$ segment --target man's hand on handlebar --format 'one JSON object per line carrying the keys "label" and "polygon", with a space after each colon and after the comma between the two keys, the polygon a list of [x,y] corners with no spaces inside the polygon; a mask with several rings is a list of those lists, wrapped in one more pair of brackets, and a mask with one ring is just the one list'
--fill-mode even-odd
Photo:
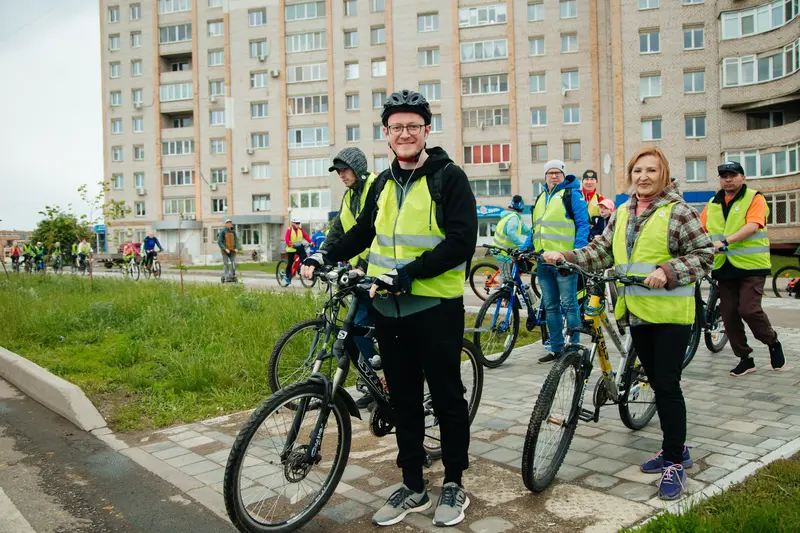
{"label": "man's hand on handlebar", "polygon": [[560,252],[545,252],[541,255],[545,262],[549,263],[554,265],[560,262],[565,262],[566,260],[564,255]]}
{"label": "man's hand on handlebar", "polygon": [[315,270],[325,264],[324,259],[324,254],[320,252],[316,252],[304,260],[300,270],[301,276],[306,279],[312,279],[314,274]]}
{"label": "man's hand on handlebar", "polygon": [[375,281],[370,289],[370,298],[374,298],[377,291],[384,290],[392,294],[396,295],[410,292],[412,283],[404,267],[399,267],[379,276],[375,278]]}

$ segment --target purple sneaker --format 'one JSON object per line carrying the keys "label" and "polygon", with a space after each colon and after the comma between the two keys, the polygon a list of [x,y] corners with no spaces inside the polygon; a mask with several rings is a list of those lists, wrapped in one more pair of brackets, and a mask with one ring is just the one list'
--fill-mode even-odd
{"label": "purple sneaker", "polygon": [[658,495],[660,499],[671,500],[677,499],[681,496],[685,489],[686,476],[685,469],[680,464],[676,464],[669,462],[665,462],[662,477],[658,484]]}
{"label": "purple sneaker", "polygon": [[[663,451],[659,451],[657,454],[640,466],[642,472],[647,473],[662,473],[664,466]],[[693,465],[693,460],[691,459],[688,446],[684,446],[681,465],[685,468],[691,468]]]}

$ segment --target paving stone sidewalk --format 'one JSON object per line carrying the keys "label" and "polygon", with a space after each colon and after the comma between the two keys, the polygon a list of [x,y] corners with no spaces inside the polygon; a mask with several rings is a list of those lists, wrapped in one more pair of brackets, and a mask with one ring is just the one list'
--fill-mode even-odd
{"label": "paving stone sidewalk", "polygon": [[[543,351],[540,344],[517,349],[501,368],[486,371],[482,402],[472,427],[471,464],[463,479],[473,502],[465,522],[450,531],[479,533],[559,531],[614,532],[664,508],[664,503],[656,497],[658,476],[640,473],[639,465],[662,447],[658,418],[637,433],[624,428],[615,405],[603,407],[599,422],[579,425],[567,456],[552,487],[542,494],[532,495],[524,487],[519,473],[525,433],[536,398],[551,365],[536,364]],[[727,375],[736,362],[728,346],[719,354],[711,354],[703,345],[682,377],[688,412],[688,441],[695,464],[689,471],[688,494],[727,486],[739,470],[754,471],[760,459],[789,443],[800,443],[800,329],[778,328],[791,368],[784,373],[769,369],[767,348],[759,345],[754,354],[759,371],[740,379]],[[221,496],[224,467],[233,440],[248,412],[141,435],[116,435],[125,442],[121,451],[221,515],[226,516]],[[351,532],[371,531],[370,516],[396,487],[400,476],[394,464],[396,450],[393,435],[379,439],[370,434],[366,423],[353,419],[354,441],[350,459],[341,484],[321,515],[301,531]],[[424,515],[410,515],[404,522],[385,531],[442,531],[431,525],[432,510]],[[444,474],[439,462],[426,472],[435,499]],[[587,389],[586,404],[590,405],[593,380]],[[615,367],[620,355],[611,353]]]}

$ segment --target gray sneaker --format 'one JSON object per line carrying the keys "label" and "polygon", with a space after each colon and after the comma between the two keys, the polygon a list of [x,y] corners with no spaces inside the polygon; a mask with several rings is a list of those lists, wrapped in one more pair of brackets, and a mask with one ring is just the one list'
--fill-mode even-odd
{"label": "gray sneaker", "polygon": [[464,511],[470,504],[469,498],[464,490],[456,482],[450,482],[443,485],[442,492],[433,519],[433,524],[437,526],[452,526],[457,524],[465,519]]}
{"label": "gray sneaker", "polygon": [[389,526],[400,522],[407,514],[415,512],[422,512],[430,508],[431,501],[426,490],[421,493],[416,493],[404,485],[403,485],[388,498],[387,503],[377,511],[373,517],[373,524],[381,526]]}

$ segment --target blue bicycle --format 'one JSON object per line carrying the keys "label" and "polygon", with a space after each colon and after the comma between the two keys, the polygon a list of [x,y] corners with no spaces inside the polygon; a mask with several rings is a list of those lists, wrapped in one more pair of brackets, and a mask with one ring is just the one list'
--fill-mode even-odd
{"label": "blue bicycle", "polygon": [[521,278],[522,270],[526,268],[530,260],[536,260],[539,254],[535,252],[521,252],[515,249],[508,249],[491,245],[483,245],[492,252],[510,256],[512,261],[511,276],[503,280],[500,289],[489,295],[481,307],[476,318],[473,334],[473,343],[481,348],[480,357],[482,364],[488,368],[495,368],[501,365],[511,354],[519,335],[519,317],[521,305],[520,301],[524,302],[528,313],[526,328],[531,332],[538,326],[541,330],[542,341],[546,343],[549,338],[544,306],[529,285],[524,284]]}

